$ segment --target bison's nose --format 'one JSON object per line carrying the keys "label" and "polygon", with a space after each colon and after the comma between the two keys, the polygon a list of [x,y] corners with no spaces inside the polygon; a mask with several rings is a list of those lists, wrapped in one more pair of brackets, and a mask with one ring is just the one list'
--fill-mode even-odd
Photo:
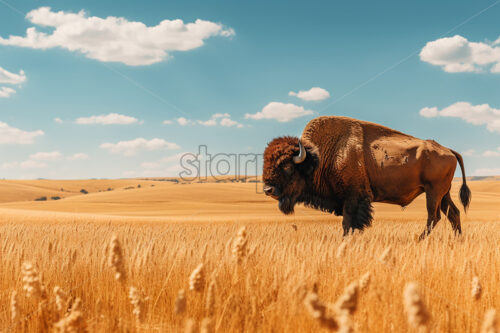
{"label": "bison's nose", "polygon": [[273,195],[273,194],[275,191],[275,187],[273,186],[265,186],[264,189],[263,188],[265,194],[269,196],[269,195]]}

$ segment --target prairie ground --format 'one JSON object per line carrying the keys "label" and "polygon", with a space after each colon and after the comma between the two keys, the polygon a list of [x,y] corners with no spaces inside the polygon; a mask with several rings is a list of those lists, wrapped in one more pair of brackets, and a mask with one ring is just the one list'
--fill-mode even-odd
{"label": "prairie ground", "polygon": [[[412,324],[421,324],[420,330],[435,332],[480,332],[488,309],[500,309],[500,182],[492,180],[468,182],[473,194],[471,207],[467,215],[462,212],[463,236],[455,237],[448,222],[443,219],[428,238],[420,242],[416,239],[425,227],[425,204],[422,196],[404,210],[396,206],[376,204],[374,225],[364,232],[342,239],[340,218],[298,206],[295,216],[285,217],[278,211],[276,202],[258,193],[258,183],[212,183],[178,184],[164,180],[127,180],[55,181],[0,181],[0,332],[37,332],[86,328],[90,332],[178,332],[193,324],[195,331],[216,332],[313,332],[339,328],[363,332],[410,332],[418,330]],[[417,283],[417,292],[404,298],[405,287],[412,282]],[[456,191],[460,183],[454,183],[452,198],[459,205]],[[184,289],[185,308],[179,294]],[[45,195],[47,201],[32,201]],[[201,264],[198,274],[191,274]]]}

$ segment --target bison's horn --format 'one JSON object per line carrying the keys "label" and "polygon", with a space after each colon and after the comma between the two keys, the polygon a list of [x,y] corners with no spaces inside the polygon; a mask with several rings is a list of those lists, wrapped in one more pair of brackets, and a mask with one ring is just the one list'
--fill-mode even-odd
{"label": "bison's horn", "polygon": [[293,160],[295,164],[299,164],[303,162],[305,160],[307,153],[299,138],[299,147],[300,151],[298,155],[293,157]]}

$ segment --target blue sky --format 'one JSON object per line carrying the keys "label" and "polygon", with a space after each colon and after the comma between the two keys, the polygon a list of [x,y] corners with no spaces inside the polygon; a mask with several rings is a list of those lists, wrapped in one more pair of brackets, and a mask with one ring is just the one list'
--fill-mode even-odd
{"label": "blue sky", "polygon": [[198,145],[206,145],[210,153],[261,153],[273,137],[289,134],[298,136],[309,120],[319,115],[342,115],[380,123],[424,139],[433,139],[464,154],[467,175],[500,174],[500,1],[391,1],[377,2],[327,1],[289,2],[267,1],[121,1],[119,5],[110,1],[56,1],[0,0],[0,178],[92,178],[144,176],[174,176],[179,172],[178,157],[184,152],[198,152]]}

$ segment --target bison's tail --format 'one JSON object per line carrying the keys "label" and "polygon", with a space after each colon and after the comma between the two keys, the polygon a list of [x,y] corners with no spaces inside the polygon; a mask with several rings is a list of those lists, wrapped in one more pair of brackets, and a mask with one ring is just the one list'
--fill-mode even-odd
{"label": "bison's tail", "polygon": [[471,192],[469,188],[466,183],[466,178],[463,160],[461,155],[455,151],[451,150],[451,151],[456,157],[461,169],[462,173],[463,183],[461,187],[459,192],[460,200],[461,202],[464,207],[465,212],[467,212],[471,199]]}

